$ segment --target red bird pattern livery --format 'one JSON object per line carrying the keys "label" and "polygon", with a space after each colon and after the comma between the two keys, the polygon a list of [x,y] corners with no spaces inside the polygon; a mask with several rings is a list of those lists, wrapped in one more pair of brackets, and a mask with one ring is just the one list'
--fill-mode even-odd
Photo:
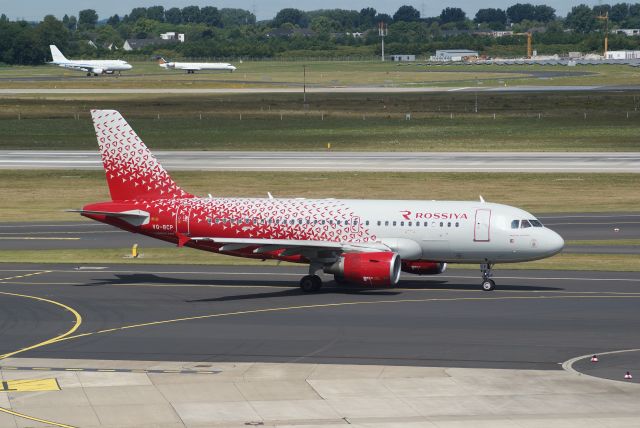
{"label": "red bird pattern livery", "polygon": [[[401,271],[417,274],[438,274],[444,271],[448,262],[483,263],[483,289],[493,289],[490,270],[494,261],[515,262],[546,257],[559,251],[564,243],[555,233],[546,229],[532,215],[514,207],[483,202],[447,201],[387,201],[287,198],[247,198],[197,197],[180,188],[121,115],[115,110],[92,110],[92,116],[111,200],[87,205],[76,211],[89,218],[121,228],[183,246],[241,257],[281,260],[309,264],[309,273],[299,284],[304,291],[317,291],[323,284],[317,272],[332,274],[337,282],[348,282],[368,286],[392,286],[398,283]],[[552,247],[543,245],[545,238],[552,238]]]}

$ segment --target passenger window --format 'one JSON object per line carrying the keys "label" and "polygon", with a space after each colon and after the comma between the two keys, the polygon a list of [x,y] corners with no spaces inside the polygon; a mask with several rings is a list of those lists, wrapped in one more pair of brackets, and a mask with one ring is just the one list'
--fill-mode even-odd
{"label": "passenger window", "polygon": [[389,221],[385,221],[385,226],[389,226]]}
{"label": "passenger window", "polygon": [[447,227],[451,227],[451,222],[448,222],[447,225]]}
{"label": "passenger window", "polygon": [[368,226],[370,222],[369,221],[368,219],[365,223],[366,226]]}
{"label": "passenger window", "polygon": [[531,227],[531,224],[526,220],[522,220],[521,223],[521,228],[527,228]]}
{"label": "passenger window", "polygon": [[325,220],[321,220],[320,224],[323,225],[325,224]]}
{"label": "passenger window", "polygon": [[518,229],[519,227],[519,220],[513,220],[511,223],[511,228],[514,229]]}
{"label": "passenger window", "polygon": [[455,227],[459,227],[459,222],[456,222],[455,225]]}
{"label": "passenger window", "polygon": [[381,221],[377,221],[377,226],[381,226],[382,222]]}
{"label": "passenger window", "polygon": [[404,221],[401,221],[400,224],[400,226],[404,226]]}
{"label": "passenger window", "polygon": [[444,223],[442,222],[440,222],[440,227],[443,227],[444,225]]}
{"label": "passenger window", "polygon": [[291,219],[290,222],[291,225],[294,225],[295,223],[295,219]]}
{"label": "passenger window", "polygon": [[397,222],[395,221],[393,221],[392,225],[395,226],[396,226]]}
{"label": "passenger window", "polygon": [[420,226],[420,222],[418,220],[416,223],[416,226]]}
{"label": "passenger window", "polygon": [[410,220],[407,224],[408,226],[412,226],[412,222]]}
{"label": "passenger window", "polygon": [[542,223],[539,221],[535,219],[531,219],[530,222],[533,226],[534,227],[543,227]]}

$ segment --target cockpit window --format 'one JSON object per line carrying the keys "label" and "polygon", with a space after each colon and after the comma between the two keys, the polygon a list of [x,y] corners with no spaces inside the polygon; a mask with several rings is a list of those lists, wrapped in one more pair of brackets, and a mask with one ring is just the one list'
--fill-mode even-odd
{"label": "cockpit window", "polygon": [[531,227],[531,225],[528,220],[522,220],[521,223],[521,228],[527,228]]}
{"label": "cockpit window", "polygon": [[542,223],[538,220],[534,219],[530,219],[529,221],[533,227],[543,227]]}
{"label": "cockpit window", "polygon": [[513,220],[511,223],[511,228],[514,229],[518,229],[519,227],[519,222],[520,224],[519,220]]}

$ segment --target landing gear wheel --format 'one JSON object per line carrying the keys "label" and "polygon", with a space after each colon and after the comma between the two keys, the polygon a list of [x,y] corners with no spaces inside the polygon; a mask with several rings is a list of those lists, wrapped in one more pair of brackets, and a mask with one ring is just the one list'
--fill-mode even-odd
{"label": "landing gear wheel", "polygon": [[317,292],[322,286],[322,281],[320,277],[316,275],[308,275],[303,277],[300,281],[300,287],[303,292],[308,293]]}
{"label": "landing gear wheel", "polygon": [[495,283],[493,280],[489,279],[482,281],[482,289],[485,291],[493,291],[495,288]]}

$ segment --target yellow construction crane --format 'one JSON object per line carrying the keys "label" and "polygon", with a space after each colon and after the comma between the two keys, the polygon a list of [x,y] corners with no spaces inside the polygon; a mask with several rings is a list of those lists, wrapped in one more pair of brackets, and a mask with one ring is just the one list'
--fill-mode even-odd
{"label": "yellow construction crane", "polygon": [[532,44],[532,34],[529,30],[528,32],[520,33],[514,33],[514,35],[523,35],[527,36],[527,59],[531,59],[533,55]]}
{"label": "yellow construction crane", "polygon": [[608,49],[608,36],[609,32],[608,28],[609,20],[608,13],[607,11],[604,15],[596,16],[596,19],[603,20],[604,20],[605,24],[604,48],[604,56],[606,60]]}

